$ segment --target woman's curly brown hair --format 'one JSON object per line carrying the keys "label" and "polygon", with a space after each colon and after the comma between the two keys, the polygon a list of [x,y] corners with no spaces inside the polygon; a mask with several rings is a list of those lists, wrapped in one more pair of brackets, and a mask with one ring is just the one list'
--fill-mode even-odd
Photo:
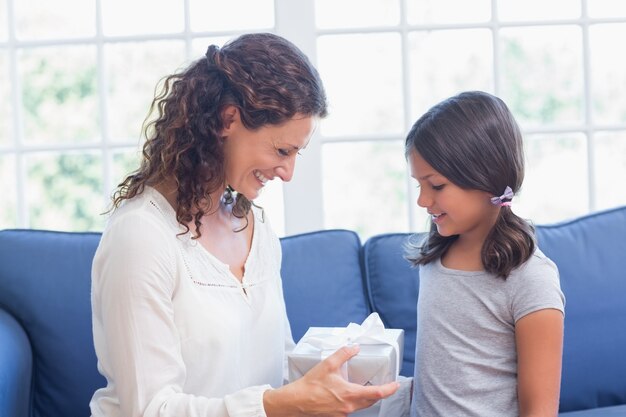
{"label": "woman's curly brown hair", "polygon": [[[153,186],[173,178],[177,187],[176,208],[177,221],[189,232],[189,222],[194,221],[196,238],[200,236],[201,218],[219,202],[211,201],[210,194],[225,187],[224,156],[219,134],[224,126],[222,111],[226,106],[233,105],[239,109],[243,126],[252,130],[268,125],[278,125],[298,115],[324,117],[327,113],[326,95],[318,73],[307,58],[295,45],[283,38],[269,33],[243,35],[228,43],[221,49],[213,45],[209,47],[205,58],[196,61],[183,71],[164,78],[162,89],[153,100],[147,120],[155,114],[154,120],[146,124],[144,131],[146,141],[143,147],[143,157],[140,167],[121,182],[113,195],[113,208],[117,208],[124,201],[142,193],[146,185]],[[233,197],[232,189],[227,186],[226,197],[232,199],[234,216],[245,218],[252,203],[240,193]]]}

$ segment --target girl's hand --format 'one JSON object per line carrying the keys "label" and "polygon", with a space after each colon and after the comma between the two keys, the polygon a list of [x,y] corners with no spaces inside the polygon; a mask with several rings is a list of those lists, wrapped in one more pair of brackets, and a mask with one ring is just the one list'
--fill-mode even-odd
{"label": "girl's hand", "polygon": [[395,382],[377,386],[363,386],[346,381],[341,375],[341,366],[360,351],[357,345],[351,347],[343,347],[313,368],[301,378],[278,389],[266,391],[264,395],[264,407],[268,417],[293,416],[311,416],[343,417],[357,410],[371,406],[376,402],[393,394],[398,388],[399,384]]}

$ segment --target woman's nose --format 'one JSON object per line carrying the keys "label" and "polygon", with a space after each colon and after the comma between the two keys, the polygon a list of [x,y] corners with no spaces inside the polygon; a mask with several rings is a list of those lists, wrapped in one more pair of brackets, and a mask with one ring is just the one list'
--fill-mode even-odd
{"label": "woman's nose", "polygon": [[287,182],[291,181],[295,168],[295,154],[294,156],[286,159],[283,164],[276,168],[276,174],[283,182]]}

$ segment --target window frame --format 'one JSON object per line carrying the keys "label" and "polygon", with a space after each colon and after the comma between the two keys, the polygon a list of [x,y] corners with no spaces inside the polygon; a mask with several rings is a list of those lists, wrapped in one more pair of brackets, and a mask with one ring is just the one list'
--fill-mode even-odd
{"label": "window frame", "polygon": [[[103,169],[103,208],[108,202],[114,185],[111,173],[114,153],[122,149],[136,148],[136,143],[123,143],[111,140],[108,130],[107,99],[106,92],[104,46],[112,42],[155,40],[184,40],[186,58],[191,59],[193,39],[211,36],[235,36],[245,31],[192,32],[190,18],[190,0],[183,0],[185,21],[183,32],[174,34],[119,36],[104,36],[102,25],[102,0],[96,0],[96,34],[92,37],[65,39],[47,39],[39,41],[23,41],[16,39],[14,4],[17,0],[6,0],[7,40],[0,42],[0,47],[6,51],[10,88],[10,99],[13,140],[5,145],[0,145],[0,156],[15,155],[17,226],[25,228],[30,226],[25,187],[26,179],[25,156],[35,152],[48,151],[60,152],[77,151],[97,151],[102,155]],[[596,211],[594,136],[599,133],[626,130],[626,123],[603,125],[594,122],[591,101],[592,95],[589,32],[593,25],[608,23],[626,24],[626,16],[618,18],[590,18],[587,11],[587,0],[581,0],[581,16],[575,19],[505,22],[497,19],[497,0],[491,0],[492,18],[484,23],[414,25],[407,22],[407,0],[400,0],[400,22],[396,26],[325,29],[317,29],[315,22],[315,0],[274,0],[274,27],[269,30],[293,41],[316,63],[318,37],[327,35],[393,32],[400,33],[402,68],[404,131],[408,131],[412,123],[410,100],[409,35],[415,31],[488,28],[493,34],[493,51],[494,94],[498,95],[501,89],[501,65],[499,32],[502,28],[565,25],[576,25],[582,30],[583,90],[584,117],[581,124],[573,126],[554,125],[525,129],[524,134],[582,133],[587,139],[588,191],[588,211]],[[20,50],[34,47],[55,45],[95,45],[97,49],[97,81],[101,138],[99,142],[84,144],[32,145],[24,143],[24,138],[17,55]],[[286,236],[325,228],[322,158],[322,149],[327,144],[342,142],[403,141],[403,137],[392,135],[326,137],[317,129],[304,157],[299,158],[293,181],[283,185],[284,221]],[[406,184],[409,219],[408,230],[419,231],[422,225],[417,225],[418,209],[415,203],[417,196],[407,174]]]}

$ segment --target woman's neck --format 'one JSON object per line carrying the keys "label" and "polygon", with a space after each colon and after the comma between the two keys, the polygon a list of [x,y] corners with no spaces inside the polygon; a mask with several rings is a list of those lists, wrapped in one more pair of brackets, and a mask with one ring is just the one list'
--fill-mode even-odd
{"label": "woman's neck", "polygon": [[[243,229],[251,220],[250,216],[240,217],[233,215],[234,202],[226,202],[223,197],[226,190],[226,186],[222,189],[210,194],[211,204],[206,205],[205,212],[201,219],[201,232],[204,236],[209,230],[216,231],[235,231]],[[157,191],[162,194],[175,211],[177,207],[177,191],[175,183],[172,179],[153,186]],[[191,220],[187,225],[194,235],[196,235],[196,229],[195,220]],[[192,215],[198,212],[196,210],[192,210]]]}
{"label": "woman's neck", "polygon": [[[176,183],[173,179],[163,181],[153,186],[159,193],[163,195],[170,205],[176,210],[178,206],[177,199],[178,193]],[[210,201],[214,203],[210,205],[211,209],[209,213],[205,213],[205,215],[209,215],[214,212],[218,212],[222,208],[226,208],[230,210],[229,206],[223,204],[222,200],[226,187],[225,188],[215,191],[210,194]],[[216,206],[215,202],[219,203]]]}

